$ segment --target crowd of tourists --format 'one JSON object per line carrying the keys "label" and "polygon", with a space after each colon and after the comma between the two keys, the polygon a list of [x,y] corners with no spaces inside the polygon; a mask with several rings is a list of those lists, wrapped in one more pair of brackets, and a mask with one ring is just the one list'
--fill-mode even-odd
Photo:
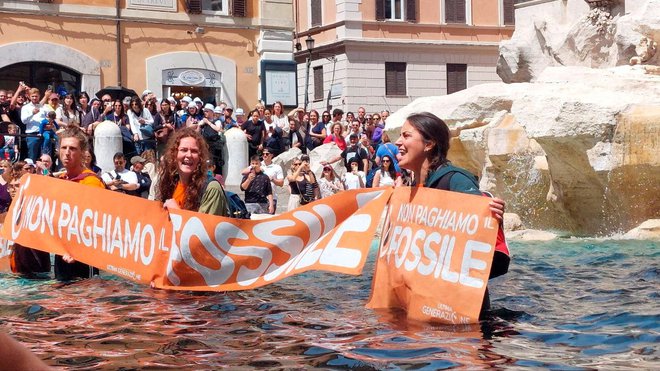
{"label": "crowd of tourists", "polygon": [[[194,131],[202,137],[209,154],[204,164],[208,175],[222,182],[224,132],[236,127],[244,132],[247,141],[250,166],[244,170],[241,184],[247,209],[251,213],[274,213],[277,206],[277,193],[281,188],[290,193],[288,210],[343,190],[374,186],[392,185],[403,178],[397,163],[397,148],[384,132],[385,122],[390,113],[386,110],[370,114],[361,106],[356,113],[337,109],[320,113],[316,110],[292,109],[287,115],[281,101],[268,106],[258,103],[248,112],[221,102],[217,105],[190,96],[158,98],[147,89],[140,96],[114,97],[110,94],[101,94],[92,98],[85,92],[75,95],[47,90],[43,93],[20,82],[16,90],[0,90],[0,113],[3,122],[10,123],[1,137],[4,164],[12,167],[13,178],[18,179],[25,171],[58,176],[63,170],[58,155],[59,133],[68,128],[79,129],[89,138],[89,148],[84,155],[85,165],[101,177],[106,187],[112,190],[151,199],[163,199],[158,193],[158,167],[169,139],[180,130]],[[97,167],[93,148],[93,137],[99,124],[107,121],[117,124],[122,134],[122,150],[113,156],[114,169],[104,173]],[[342,151],[340,156],[322,161],[323,173],[318,179],[310,169],[309,152],[326,143],[333,143]],[[272,162],[273,158],[292,148],[299,148],[303,155],[294,160],[288,174],[284,174],[282,167]],[[339,175],[331,164],[340,162],[345,166],[346,172]]]}

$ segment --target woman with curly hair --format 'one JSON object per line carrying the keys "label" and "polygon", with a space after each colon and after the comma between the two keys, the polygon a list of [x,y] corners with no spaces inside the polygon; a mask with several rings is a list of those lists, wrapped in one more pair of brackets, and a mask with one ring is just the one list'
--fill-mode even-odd
{"label": "woman with curly hair", "polygon": [[159,181],[156,199],[163,202],[166,209],[181,209],[222,216],[228,216],[227,203],[224,192],[220,183],[211,179],[207,175],[207,161],[210,157],[208,146],[202,136],[192,128],[183,128],[173,133],[164,152],[159,171]]}

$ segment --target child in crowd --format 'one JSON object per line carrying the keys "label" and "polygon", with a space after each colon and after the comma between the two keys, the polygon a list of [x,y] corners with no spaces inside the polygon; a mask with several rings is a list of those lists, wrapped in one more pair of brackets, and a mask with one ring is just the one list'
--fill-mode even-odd
{"label": "child in crowd", "polygon": [[4,135],[5,144],[2,150],[2,154],[1,154],[3,158],[9,161],[14,161],[16,157],[15,156],[19,153],[18,149],[17,138],[13,135],[17,135],[19,129],[16,124],[9,124],[8,127],[8,135]]}
{"label": "child in crowd", "polygon": [[40,126],[39,131],[43,138],[42,146],[41,150],[42,154],[47,154],[52,156],[54,151],[54,147],[57,141],[56,131],[59,130],[59,126],[55,120],[56,119],[56,115],[55,111],[51,111],[47,113],[47,118],[42,121]]}

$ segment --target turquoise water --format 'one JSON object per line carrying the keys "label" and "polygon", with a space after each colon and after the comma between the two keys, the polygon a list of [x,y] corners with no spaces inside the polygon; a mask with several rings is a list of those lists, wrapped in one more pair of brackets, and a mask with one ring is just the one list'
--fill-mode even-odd
{"label": "turquoise water", "polygon": [[448,327],[409,323],[397,312],[376,312],[363,308],[369,296],[375,255],[373,250],[362,276],[351,276],[314,272],[297,276],[258,290],[227,293],[170,292],[152,289],[109,276],[68,284],[61,284],[51,280],[31,281],[0,274],[0,328],[25,344],[49,365],[73,369],[161,369],[165,368],[212,369],[223,367],[274,368],[444,369],[453,368],[639,369],[660,369],[660,267],[660,244],[656,242],[572,239],[561,239],[542,243],[511,243],[514,259],[508,275],[491,281],[492,315],[488,320],[474,326]]}

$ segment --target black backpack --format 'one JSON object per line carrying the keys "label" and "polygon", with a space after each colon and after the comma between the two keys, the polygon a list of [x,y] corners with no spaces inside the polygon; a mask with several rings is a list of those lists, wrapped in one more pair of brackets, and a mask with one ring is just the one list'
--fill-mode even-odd
{"label": "black backpack", "polygon": [[229,217],[233,218],[242,219],[250,219],[251,214],[248,211],[245,204],[238,194],[229,191],[225,191],[223,187],[228,209]]}

